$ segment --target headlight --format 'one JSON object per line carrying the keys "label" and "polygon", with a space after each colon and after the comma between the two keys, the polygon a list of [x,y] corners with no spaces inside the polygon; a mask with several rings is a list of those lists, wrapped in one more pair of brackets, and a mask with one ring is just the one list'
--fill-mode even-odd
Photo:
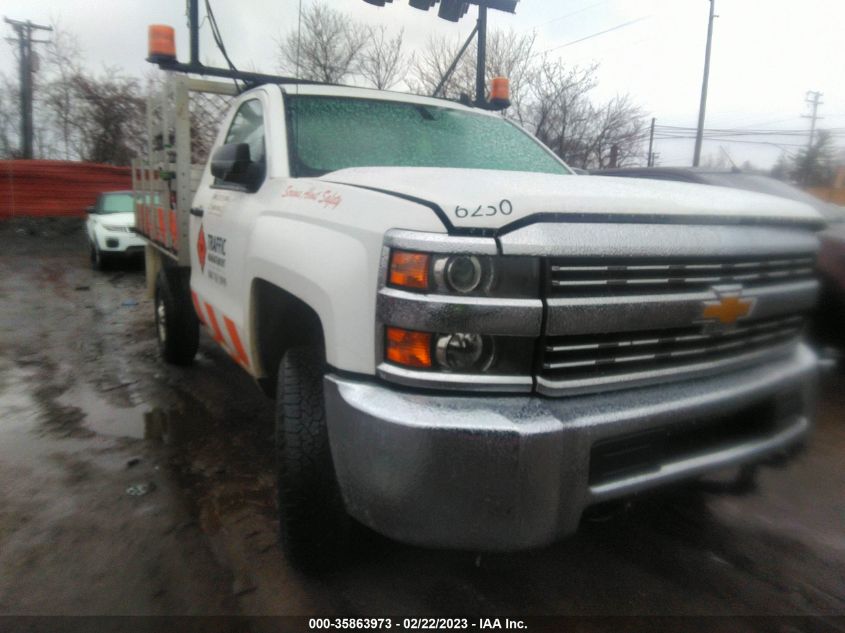
{"label": "headlight", "polygon": [[103,224],[102,226],[105,230],[113,232],[127,232],[128,228],[124,226],[116,225],[109,225]]}
{"label": "headlight", "polygon": [[409,368],[461,374],[530,374],[533,354],[533,339],[518,337],[492,336],[473,333],[434,333],[413,331],[395,327],[387,327],[385,338],[385,361]]}
{"label": "headlight", "polygon": [[436,347],[436,358],[441,367],[448,370],[460,372],[475,371],[483,371],[488,368],[493,359],[494,355],[492,340],[479,334],[456,333],[438,336]]}
{"label": "headlight", "polygon": [[377,373],[381,379],[413,388],[528,393],[534,388],[535,353],[543,327],[541,257],[499,254],[495,239],[458,237],[394,230],[386,235],[379,271],[376,317],[381,336],[376,343]]}
{"label": "headlight", "polygon": [[389,272],[387,282],[389,286],[411,291],[449,295],[482,296],[504,298],[532,298],[540,296],[539,258],[508,256],[489,256],[458,254],[450,255],[431,254],[397,250],[390,252]]}
{"label": "headlight", "polygon": [[435,260],[434,267],[435,278],[441,286],[447,286],[454,291],[464,294],[477,290],[481,284],[483,269],[478,257],[469,255],[459,255],[446,258],[439,258]]}

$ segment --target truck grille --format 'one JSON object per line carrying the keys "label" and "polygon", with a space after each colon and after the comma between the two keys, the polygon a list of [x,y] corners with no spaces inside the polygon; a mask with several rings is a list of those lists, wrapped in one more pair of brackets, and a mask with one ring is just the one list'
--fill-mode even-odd
{"label": "truck grille", "polygon": [[808,254],[781,258],[720,260],[710,259],[686,260],[646,259],[635,261],[627,260],[596,265],[588,260],[576,261],[564,259],[551,259],[548,266],[548,295],[552,297],[573,297],[697,291],[708,289],[715,285],[740,284],[747,288],[773,283],[811,279],[814,273],[814,255]]}
{"label": "truck grille", "polygon": [[568,385],[575,387],[586,381],[595,383],[597,379],[634,379],[637,375],[667,370],[671,374],[678,375],[697,365],[704,364],[712,365],[745,356],[752,357],[766,351],[782,348],[799,340],[803,327],[803,316],[790,316],[742,323],[727,331],[709,332],[707,324],[671,329],[574,336],[549,336],[544,341],[541,377],[563,389]]}

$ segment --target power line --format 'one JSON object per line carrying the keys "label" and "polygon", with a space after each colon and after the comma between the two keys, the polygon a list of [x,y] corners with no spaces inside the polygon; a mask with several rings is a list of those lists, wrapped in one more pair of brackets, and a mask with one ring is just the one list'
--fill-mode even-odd
{"label": "power line", "polygon": [[561,45],[550,48],[535,54],[533,57],[542,54],[557,50],[577,44],[594,38],[635,24],[653,17],[652,15],[647,15],[615,26],[610,28],[566,43]]}
{"label": "power line", "polygon": [[[209,0],[205,0],[206,11],[213,38],[218,48],[222,54],[229,67],[233,72],[237,72],[237,69],[231,60],[226,49],[215,17]],[[240,90],[237,80],[233,78],[233,80],[236,90]]]}
{"label": "power line", "polygon": [[602,0],[577,10],[562,15],[523,30],[529,30],[539,28],[567,18],[584,12],[607,3],[612,0]]}
{"label": "power line", "polygon": [[[727,143],[735,143],[773,146],[781,148],[790,147],[803,148],[805,144],[787,143],[780,143],[772,141],[757,141],[751,140],[735,139],[724,137],[712,136],[714,137],[707,137],[703,140],[712,141],[717,141]],[[655,139],[664,141],[673,140],[689,140],[697,138],[696,135],[691,134],[689,135],[655,136]]]}

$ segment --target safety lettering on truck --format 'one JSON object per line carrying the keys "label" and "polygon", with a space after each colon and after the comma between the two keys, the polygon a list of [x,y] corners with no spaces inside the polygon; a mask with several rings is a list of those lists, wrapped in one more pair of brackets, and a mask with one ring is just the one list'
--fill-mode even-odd
{"label": "safety lettering on truck", "polygon": [[298,189],[289,185],[282,195],[283,198],[295,198],[314,202],[326,208],[336,209],[342,202],[342,198],[340,194],[330,189],[323,189],[316,187],[312,187],[307,190]]}

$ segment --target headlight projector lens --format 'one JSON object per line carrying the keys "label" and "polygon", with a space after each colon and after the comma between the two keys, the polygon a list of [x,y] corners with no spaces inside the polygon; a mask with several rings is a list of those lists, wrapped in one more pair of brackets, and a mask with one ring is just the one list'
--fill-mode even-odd
{"label": "headlight projector lens", "polygon": [[436,347],[436,357],[438,362],[443,368],[453,371],[484,370],[489,366],[493,358],[492,342],[477,334],[458,333],[438,336]]}
{"label": "headlight projector lens", "polygon": [[482,279],[482,267],[480,262],[477,257],[461,255],[449,258],[446,264],[445,271],[446,280],[450,287],[457,292],[466,293],[471,292],[477,289]]}

